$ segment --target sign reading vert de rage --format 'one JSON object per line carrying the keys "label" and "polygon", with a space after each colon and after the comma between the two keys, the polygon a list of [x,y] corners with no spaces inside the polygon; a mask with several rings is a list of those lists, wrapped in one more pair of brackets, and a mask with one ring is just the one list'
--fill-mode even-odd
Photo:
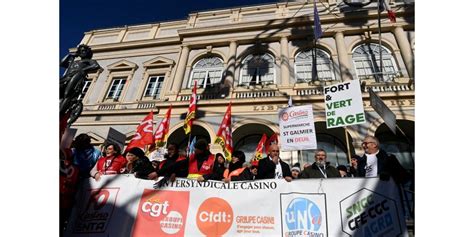
{"label": "sign reading vert de rage", "polygon": [[279,124],[281,140],[281,147],[282,151],[289,151],[300,150],[315,149],[317,148],[316,135],[314,124],[313,110],[311,105],[300,106],[288,107],[280,110],[279,115]]}
{"label": "sign reading vert de rage", "polygon": [[359,79],[324,87],[326,118],[326,122],[327,128],[332,128],[341,127],[365,123],[366,122],[359,81]]}

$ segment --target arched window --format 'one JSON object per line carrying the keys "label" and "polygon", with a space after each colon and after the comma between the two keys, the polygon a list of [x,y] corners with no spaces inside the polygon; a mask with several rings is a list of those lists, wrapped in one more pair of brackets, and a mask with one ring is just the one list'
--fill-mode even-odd
{"label": "arched window", "polygon": [[197,87],[202,88],[212,87],[220,83],[221,81],[224,67],[223,62],[219,57],[212,57],[204,58],[195,63],[192,70],[190,79],[188,84],[188,88],[191,88],[193,85],[193,81],[197,79]]}
{"label": "arched window", "polygon": [[[298,54],[295,59],[295,70],[296,78],[297,82],[307,82],[312,81],[314,77],[316,80],[327,81],[331,80],[335,80],[335,76],[334,69],[332,61],[327,53],[320,49],[308,49],[310,50],[303,51]],[[316,63],[316,68],[313,67]],[[316,76],[315,69],[318,75]]]}
{"label": "arched window", "polygon": [[[353,51],[353,55],[352,56],[358,78],[361,79],[367,79],[374,78],[380,82],[385,81],[389,81],[396,77],[398,73],[395,62],[390,51],[383,46],[379,47],[379,45],[372,43],[358,45]],[[382,55],[383,73],[381,72],[380,67],[380,51]]]}
{"label": "arched window", "polygon": [[275,84],[275,65],[274,58],[270,54],[266,53],[264,54],[252,54],[247,56],[243,61],[240,75],[241,75],[239,84],[248,85],[258,85]]}

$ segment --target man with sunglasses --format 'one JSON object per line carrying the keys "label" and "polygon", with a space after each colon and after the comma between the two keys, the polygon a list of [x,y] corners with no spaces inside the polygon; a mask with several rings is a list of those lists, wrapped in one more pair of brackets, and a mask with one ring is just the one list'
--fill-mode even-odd
{"label": "man with sunglasses", "polygon": [[391,177],[398,183],[404,183],[408,180],[408,175],[406,171],[400,164],[397,158],[393,154],[388,154],[383,150],[379,149],[380,142],[376,137],[372,136],[366,136],[363,141],[362,145],[364,149],[365,153],[358,161],[357,170],[359,177],[380,177],[381,180],[387,180]]}

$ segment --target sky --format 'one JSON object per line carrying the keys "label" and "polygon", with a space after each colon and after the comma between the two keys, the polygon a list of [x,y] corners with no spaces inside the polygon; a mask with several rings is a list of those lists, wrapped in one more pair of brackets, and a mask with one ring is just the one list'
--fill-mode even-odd
{"label": "sky", "polygon": [[252,5],[256,5],[264,3],[272,3],[283,2],[275,0],[193,0],[180,1],[178,0],[171,1],[155,0],[119,0],[110,1],[102,0],[81,0],[83,1],[60,0],[60,53],[59,58],[64,57],[68,52],[68,48],[75,48],[80,42],[84,35],[84,33],[92,30],[148,23],[187,19],[189,13],[206,10],[224,9],[226,8]]}

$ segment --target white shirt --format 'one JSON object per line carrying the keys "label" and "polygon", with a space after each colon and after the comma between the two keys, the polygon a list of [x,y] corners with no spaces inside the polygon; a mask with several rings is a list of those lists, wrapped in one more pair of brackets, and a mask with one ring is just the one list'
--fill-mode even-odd
{"label": "white shirt", "polygon": [[377,163],[377,159],[376,154],[377,156],[378,152],[374,154],[365,154],[367,158],[367,162],[365,167],[366,173],[365,177],[377,177],[378,168]]}
{"label": "white shirt", "polygon": [[282,168],[280,164],[279,159],[277,165],[276,163],[275,174],[275,179],[282,179],[283,177]]}

